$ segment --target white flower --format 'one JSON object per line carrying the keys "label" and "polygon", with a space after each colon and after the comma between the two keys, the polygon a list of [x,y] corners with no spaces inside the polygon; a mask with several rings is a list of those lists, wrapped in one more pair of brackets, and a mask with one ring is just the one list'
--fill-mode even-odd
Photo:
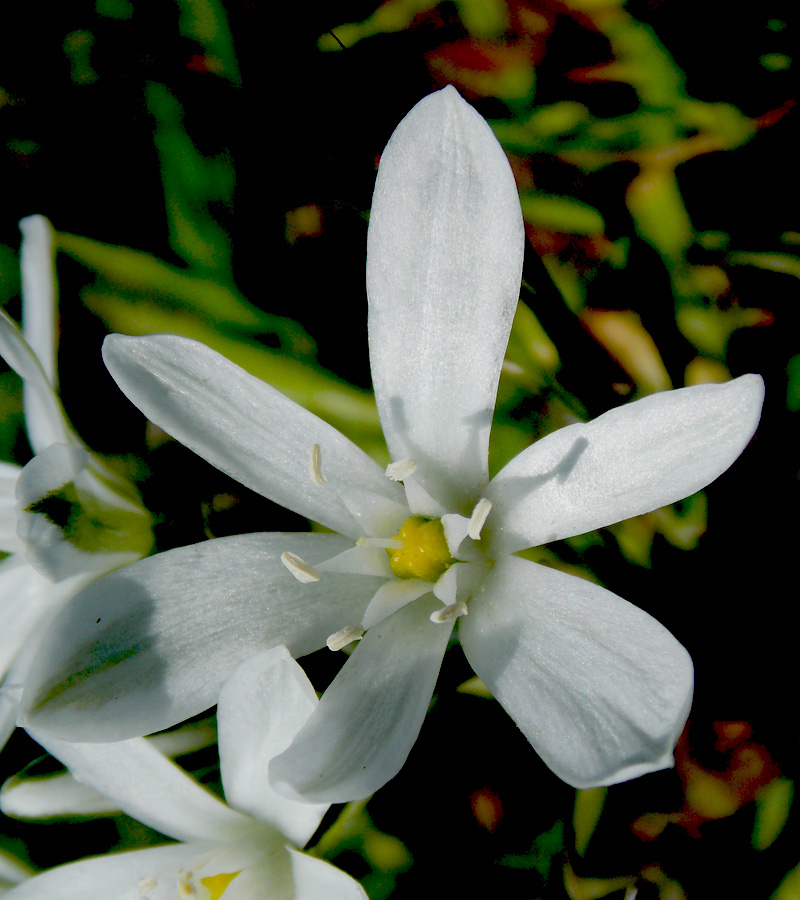
{"label": "white flower", "polygon": [[451,87],[421,101],[397,128],[382,158],[371,212],[368,247],[369,343],[377,402],[393,462],[386,473],[330,426],[202,345],[174,336],[107,339],[105,361],[121,388],[150,419],[238,481],[339,534],[253,534],[213,541],[160,554],[112,575],[82,593],[59,618],[39,657],[24,702],[35,727],[75,740],[116,740],[165,728],[214,704],[220,685],[242,658],[281,642],[296,656],[363,637],[291,747],[272,763],[271,778],[286,794],[320,802],[366,797],[398,772],[419,732],[454,624],[468,660],[554,772],[576,787],[610,784],[667,766],[692,698],[692,666],[687,652],[649,615],[596,585],[513,555],[518,550],[588,531],[669,504],[702,488],[734,462],[756,428],[764,389],[759,376],[658,394],[556,432],[526,449],[489,482],[488,440],[497,382],[518,295],[524,240],[516,188],[506,158],[487,125]]}
{"label": "white flower", "polygon": [[0,678],[5,678],[0,692],[0,748],[4,745],[16,722],[18,697],[39,636],[55,611],[69,598],[96,578],[149,552],[152,542],[149,514],[143,509],[134,489],[89,452],[68,421],[56,392],[56,292],[52,227],[43,216],[30,216],[19,223],[23,236],[21,257],[24,337],[15,323],[0,310],[0,355],[22,379],[25,423],[34,457],[24,468],[0,462],[0,551],[8,556],[0,562]]}
{"label": "white flower", "polygon": [[[9,900],[87,900],[288,900],[367,900],[360,885],[334,866],[298,851],[315,832],[328,806],[299,803],[278,795],[268,783],[266,761],[287,746],[319,701],[305,675],[283,647],[275,647],[242,663],[224,686],[219,699],[218,714],[221,773],[227,804],[218,799],[141,737],[114,744],[72,744],[32,733],[48,750],[66,764],[76,779],[108,798],[119,809],[182,843],[92,858],[47,871],[8,893]],[[18,815],[32,814],[17,797],[14,785],[3,788],[2,811]],[[49,802],[59,809],[61,799],[54,783]],[[33,815],[42,816],[41,791]],[[72,799],[69,781],[64,786]]]}

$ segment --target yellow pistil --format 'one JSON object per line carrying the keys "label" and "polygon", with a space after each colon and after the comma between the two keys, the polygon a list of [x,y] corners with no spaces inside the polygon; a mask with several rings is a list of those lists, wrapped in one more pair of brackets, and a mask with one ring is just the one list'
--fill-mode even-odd
{"label": "yellow pistil", "polygon": [[455,562],[449,551],[440,519],[432,519],[421,516],[412,516],[404,522],[396,539],[403,542],[403,549],[387,549],[391,570],[397,577],[405,579],[417,578],[433,583]]}
{"label": "yellow pistil", "polygon": [[201,885],[212,891],[209,900],[219,900],[222,896],[227,888],[239,872],[227,874],[219,874],[212,876],[205,877],[200,880]]}

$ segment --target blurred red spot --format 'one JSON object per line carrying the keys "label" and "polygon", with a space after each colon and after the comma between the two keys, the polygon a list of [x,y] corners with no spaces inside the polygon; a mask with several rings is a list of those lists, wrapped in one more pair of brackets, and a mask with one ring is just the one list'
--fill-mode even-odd
{"label": "blurred red spot", "polygon": [[493,792],[487,788],[481,788],[473,793],[470,798],[470,802],[473,815],[480,825],[489,832],[494,832],[503,816],[503,810],[500,798]]}

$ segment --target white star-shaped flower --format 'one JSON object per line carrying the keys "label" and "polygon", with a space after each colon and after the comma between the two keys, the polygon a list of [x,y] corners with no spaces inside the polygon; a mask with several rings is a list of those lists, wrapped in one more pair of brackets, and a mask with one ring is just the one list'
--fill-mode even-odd
{"label": "white star-shaped flower", "polygon": [[[287,746],[318,703],[313,687],[284,647],[275,647],[243,662],[226,682],[219,699],[218,716],[221,775],[227,804],[215,797],[142,737],[111,744],[73,744],[31,732],[53,754],[65,764],[78,782],[95,790],[113,809],[121,810],[182,843],[96,857],[52,869],[29,880],[6,895],[11,900],[77,900],[90,897],[106,900],[279,900],[366,900],[366,893],[350,876],[324,861],[300,852],[317,828],[328,806],[299,803],[276,794],[267,779],[267,761]],[[47,785],[49,792],[35,791],[33,805],[22,784],[12,779],[3,789],[0,805],[5,813],[28,818],[46,816],[48,805],[60,810],[74,800],[76,792],[69,780]]]}
{"label": "white star-shaped flower", "polygon": [[287,795],[325,802],[365,797],[399,772],[421,727],[453,627],[470,663],[553,771],[577,788],[610,784],[667,766],[692,698],[692,664],[685,649],[648,614],[595,584],[515,556],[516,551],[588,531],[672,503],[702,488],[728,468],[749,441],[758,421],[764,388],[759,376],[657,394],[552,434],[525,450],[489,480],[488,440],[499,373],[518,297],[524,240],[517,190],[507,160],[485,121],[449,87],[421,101],[397,128],[381,159],[369,227],[367,271],[370,352],[377,403],[393,462],[385,472],[335,429],[202,345],[175,336],[107,339],[105,361],[121,388],[151,420],[242,483],[338,534],[250,534],[173,550],[127,568],[83,592],[55,623],[24,699],[31,723],[65,738],[108,741],[161,730],[212,705],[224,680],[242,658],[283,642],[295,656],[361,639],[292,745],[271,764],[271,778]]}
{"label": "white star-shaped flower", "polygon": [[56,290],[52,227],[43,216],[31,216],[19,222],[23,237],[21,260],[24,336],[14,322],[0,310],[0,355],[22,379],[25,423],[31,447],[36,455],[24,468],[0,462],[0,552],[10,554],[0,561],[0,679],[0,748],[4,745],[16,722],[18,697],[35,644],[56,608],[94,579],[149,552],[152,541],[149,515],[143,508],[133,488],[96,458],[84,445],[64,413],[56,391]]}

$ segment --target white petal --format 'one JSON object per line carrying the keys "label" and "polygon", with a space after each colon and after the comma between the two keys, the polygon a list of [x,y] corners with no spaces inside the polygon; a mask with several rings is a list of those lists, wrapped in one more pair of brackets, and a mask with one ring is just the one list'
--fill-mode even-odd
{"label": "white petal", "polygon": [[41,365],[17,326],[4,312],[0,309],[0,354],[12,369],[23,379],[26,419],[26,426],[32,448],[38,452],[54,442],[80,444],[61,406],[60,402]]}
{"label": "white petal", "polygon": [[470,526],[470,519],[458,514],[448,514],[441,517],[443,529],[449,552],[454,557],[458,557],[461,545],[468,535]]}
{"label": "white petal", "polygon": [[[128,503],[121,498],[114,498],[113,504],[103,504],[97,493],[101,491],[105,500],[110,492],[99,481],[91,470],[92,456],[80,446],[54,443],[37,454],[22,470],[16,488],[18,511],[17,532],[25,547],[28,560],[41,574],[53,581],[60,581],[76,575],[93,573],[96,577],[140,558],[142,554],[132,549],[110,550],[114,544],[124,541],[124,532],[105,525],[102,514],[124,504],[125,512],[116,516],[121,526],[125,517],[131,517]],[[137,518],[143,514],[138,510],[131,515]],[[117,522],[109,516],[109,524]]]}
{"label": "white petal", "polygon": [[[275,830],[265,831],[269,826],[263,826],[261,836],[254,833],[248,844],[230,845],[203,867],[195,872],[195,883],[199,882],[200,878],[216,874],[238,873],[225,889],[219,900],[295,900],[290,852],[283,839]],[[163,900],[174,900],[172,894]],[[327,900],[323,896],[317,900]],[[152,900],[161,900],[157,896]]]}
{"label": "white petal", "polygon": [[514,556],[496,565],[485,581],[483,593],[471,601],[469,618],[461,618],[459,636],[465,654],[479,677],[505,708],[549,767],[562,779],[578,789],[618,783],[672,765],[672,751],[690,708],[693,679],[690,655],[667,630],[647,614],[608,591],[579,578]]}
{"label": "white petal", "polygon": [[373,627],[400,609],[423,595],[432,591],[433,585],[426,581],[419,579],[400,579],[392,577],[381,586],[371,600],[361,620],[364,630]]}
{"label": "white petal", "polygon": [[434,586],[433,593],[445,606],[449,606],[455,603],[457,590],[457,581],[459,574],[463,569],[463,565],[455,564],[450,566],[440,577]]}
{"label": "white petal", "polygon": [[[20,255],[22,299],[22,321],[24,337],[41,366],[47,380],[53,389],[57,389],[57,338],[58,334],[57,287],[55,268],[54,234],[51,224],[42,215],[32,215],[20,221],[19,226],[23,236]],[[48,445],[52,436],[53,425],[58,426],[58,420],[53,418],[51,399],[33,382],[26,379],[23,385],[23,394],[26,428],[36,453]]]}
{"label": "white petal", "polygon": [[119,811],[119,805],[100,794],[96,789],[79,782],[67,771],[47,776],[27,776],[23,773],[6,781],[0,790],[0,809],[7,816],[26,819],[46,819],[82,816],[107,815]]}
{"label": "white petal", "polygon": [[485,493],[494,505],[486,527],[493,530],[492,544],[495,549],[509,552],[586,532],[678,501],[708,485],[732,464],[752,437],[759,419],[763,395],[763,381],[758,375],[746,375],[724,384],[708,384],[655,394],[608,412],[588,424],[574,424],[549,435],[518,455],[494,478]]}
{"label": "white petal", "polygon": [[142,738],[106,744],[89,744],[63,741],[29,730],[32,737],[66,766],[77,780],[93,788],[116,804],[117,808],[162,833],[179,840],[229,841],[233,833],[245,831],[254,824],[249,817],[230,808]]}
{"label": "white petal", "polygon": [[295,887],[295,900],[368,900],[367,894],[358,882],[341,870],[321,859],[290,849],[290,854]]}
{"label": "white petal", "polygon": [[486,122],[450,86],[420,101],[396,129],[381,158],[370,217],[367,258],[370,357],[379,412],[393,459],[413,458],[417,464],[415,476],[432,496],[451,509],[469,499],[487,479],[488,437],[501,365],[519,294],[524,242],[523,223],[517,191],[508,161]]}
{"label": "white petal", "polygon": [[16,501],[15,496],[16,484],[21,468],[9,463],[0,462],[0,552],[9,553],[16,553],[25,547],[16,534]]}
{"label": "white petal", "polygon": [[[172,335],[133,337],[113,335],[106,339],[103,349],[106,365],[122,390],[147,417],[219,469],[277,503],[353,538],[366,534],[380,534],[402,522],[407,513],[402,488],[387,478],[382,468],[334,428],[206,346],[192,340]],[[326,483],[320,486],[309,472],[309,459],[314,444],[321,448]]]}
{"label": "white petal", "polygon": [[279,560],[282,552],[292,551],[312,565],[351,547],[349,540],[330,534],[253,534],[213,540],[163,553],[122,568],[94,584],[71,601],[51,626],[25,685],[22,719],[42,730],[73,741],[118,740],[167,728],[214,705],[223,682],[243,659],[283,642],[296,657],[323,647],[328,636],[346,623],[358,621],[382,578],[327,573],[319,583],[300,585]]}
{"label": "white petal", "polygon": [[[213,846],[205,844],[174,844],[92,858],[51,869],[23,883],[4,896],[4,900],[86,900],[143,900],[138,884],[140,879],[156,875],[161,877],[163,872],[170,872],[173,876],[170,886],[172,894],[160,894],[162,898],[176,896],[177,885],[173,875],[179,870],[191,865],[200,853],[213,852]],[[159,900],[158,895],[151,893],[148,900]]]}
{"label": "white petal", "polygon": [[54,234],[50,222],[42,215],[32,215],[21,220],[18,225],[23,236],[20,253],[21,281],[23,305],[23,330],[26,340],[38,359],[50,384],[57,387],[57,367],[56,356],[57,334],[57,294],[55,268]]}
{"label": "white petal", "polygon": [[363,541],[357,546],[349,549],[337,556],[327,560],[318,567],[319,573],[342,573],[372,575],[387,578],[392,577],[389,559],[385,547],[370,546]]}
{"label": "white petal", "polygon": [[369,630],[323,696],[319,706],[289,748],[270,763],[270,780],[282,794],[311,802],[340,802],[363,798],[374,792],[397,774],[405,761],[418,734],[430,701],[442,659],[451,631],[447,625],[433,625],[427,618],[439,603],[420,598]]}
{"label": "white petal", "polygon": [[14,885],[18,884],[30,878],[33,873],[28,866],[25,865],[8,851],[3,848],[0,851],[0,895],[5,896],[6,892]]}
{"label": "white petal", "polygon": [[253,657],[240,665],[224,685],[218,702],[219,746],[223,784],[227,802],[235,808],[273,826],[297,846],[304,846],[318,826],[328,806],[299,803],[277,794],[270,784],[267,775],[269,761],[287,748],[318,704],[316,693],[302,669],[291,657],[285,647],[279,646]]}
{"label": "white petal", "polygon": [[79,577],[56,584],[51,583],[32,568],[22,554],[16,554],[0,561],[0,654],[0,675],[4,674],[22,648],[40,628],[44,629],[50,614],[85,585],[88,579]]}

